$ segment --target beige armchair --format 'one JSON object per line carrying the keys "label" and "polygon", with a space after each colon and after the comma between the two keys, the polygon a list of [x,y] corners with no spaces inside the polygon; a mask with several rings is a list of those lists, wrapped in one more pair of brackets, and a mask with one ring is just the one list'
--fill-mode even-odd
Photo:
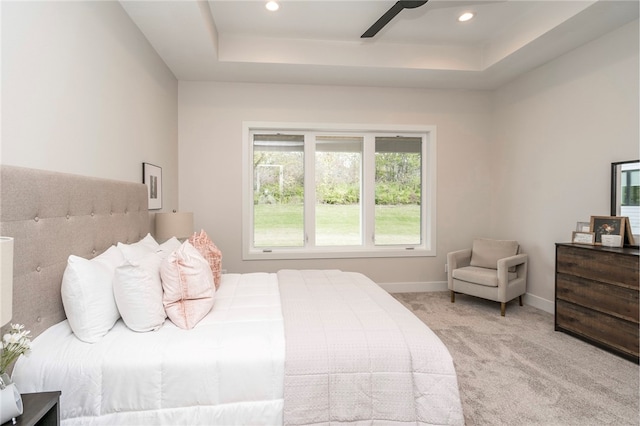
{"label": "beige armchair", "polygon": [[451,293],[451,303],[455,303],[455,294],[460,293],[483,298],[501,303],[501,315],[505,317],[506,303],[518,296],[520,306],[522,306],[522,296],[526,291],[527,264],[528,258],[527,254],[518,254],[519,248],[517,241],[507,240],[475,239],[472,248],[447,253],[448,275],[448,287]]}

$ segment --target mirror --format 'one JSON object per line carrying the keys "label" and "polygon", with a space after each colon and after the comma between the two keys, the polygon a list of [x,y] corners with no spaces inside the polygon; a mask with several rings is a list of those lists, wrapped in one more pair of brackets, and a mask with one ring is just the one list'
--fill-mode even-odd
{"label": "mirror", "polygon": [[632,160],[612,163],[611,170],[611,216],[628,216],[635,242],[636,247],[640,241],[640,160]]}

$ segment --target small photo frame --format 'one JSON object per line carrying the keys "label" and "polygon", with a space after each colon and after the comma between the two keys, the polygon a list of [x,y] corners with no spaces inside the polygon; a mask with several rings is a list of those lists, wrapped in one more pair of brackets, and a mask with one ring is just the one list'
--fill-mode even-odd
{"label": "small photo frame", "polygon": [[585,232],[591,232],[590,222],[577,222],[576,228],[576,232],[584,233]]}
{"label": "small photo frame", "polygon": [[143,163],[143,183],[148,186],[148,206],[149,210],[156,210],[162,208],[162,171],[161,167],[148,163]]}
{"label": "small photo frame", "polygon": [[602,245],[602,235],[613,235],[622,236],[621,240],[624,241],[625,229],[626,221],[625,217],[613,216],[591,216],[590,226],[591,232],[595,232],[595,245]]}
{"label": "small photo frame", "polygon": [[590,232],[574,231],[572,237],[572,243],[577,244],[581,244],[594,245],[595,239],[595,234],[594,232]]}

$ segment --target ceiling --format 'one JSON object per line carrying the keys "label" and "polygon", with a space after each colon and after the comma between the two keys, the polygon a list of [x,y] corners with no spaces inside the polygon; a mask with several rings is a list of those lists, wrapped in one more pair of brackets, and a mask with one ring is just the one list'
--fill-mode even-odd
{"label": "ceiling", "polygon": [[[177,78],[182,81],[228,81],[397,87],[475,89],[492,89],[581,45],[638,18],[639,0],[601,0],[597,1],[567,0],[506,0],[484,1],[431,0],[421,7],[403,10],[373,38],[363,39],[359,36],[391,7],[396,1],[372,0],[281,0],[278,12],[270,12],[265,9],[266,0],[208,0],[142,1],[120,0],[122,6]],[[477,14],[470,22],[460,23],[456,18],[464,11],[472,11]]]}

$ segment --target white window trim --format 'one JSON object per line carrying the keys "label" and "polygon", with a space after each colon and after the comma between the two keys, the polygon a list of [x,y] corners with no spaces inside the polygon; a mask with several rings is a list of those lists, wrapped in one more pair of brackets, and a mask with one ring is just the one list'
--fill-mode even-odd
{"label": "white window trim", "polygon": [[[348,124],[320,123],[298,123],[276,122],[244,121],[242,125],[242,240],[242,260],[264,260],[346,258],[413,257],[436,257],[436,163],[436,126],[414,125]],[[425,231],[425,238],[421,245],[417,246],[338,247],[290,248],[274,248],[270,250],[252,248],[253,222],[252,142],[250,138],[250,132],[255,129],[270,131],[280,130],[285,131],[343,131],[366,132],[417,132],[426,134],[425,143],[423,147],[422,158],[427,160],[426,171],[422,177],[422,203],[427,206],[422,217],[422,227]],[[365,208],[365,214],[372,214],[373,209]]]}

